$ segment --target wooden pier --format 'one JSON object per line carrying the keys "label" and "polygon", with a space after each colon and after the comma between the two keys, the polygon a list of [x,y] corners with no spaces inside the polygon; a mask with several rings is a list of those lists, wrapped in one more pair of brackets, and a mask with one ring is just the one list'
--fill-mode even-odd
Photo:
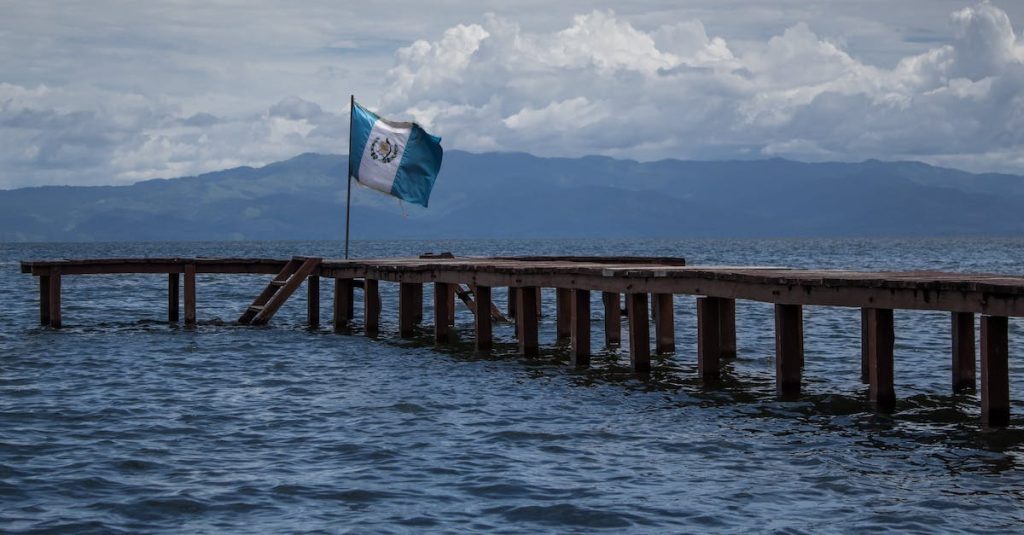
{"label": "wooden pier", "polygon": [[196,274],[266,274],[275,276],[247,309],[242,309],[239,324],[265,324],[304,281],[309,292],[309,324],[319,325],[320,278],[334,279],[333,326],[340,331],[356,319],[353,292],[360,287],[364,293],[363,327],[368,336],[379,335],[381,307],[379,282],[399,284],[398,336],[410,338],[423,319],[423,285],[432,284],[434,295],[434,327],[436,344],[450,343],[457,295],[475,312],[475,343],[480,352],[491,349],[492,322],[503,317],[492,302],[492,288],[508,288],[510,317],[514,318],[520,353],[532,357],[539,353],[538,319],[540,288],[556,288],[556,336],[571,340],[573,365],[588,366],[591,346],[591,292],[602,292],[605,344],[620,344],[622,310],[624,296],[632,367],[638,373],[650,372],[652,347],[649,321],[654,323],[653,349],[658,353],[674,353],[673,295],[697,295],[698,373],[708,384],[719,380],[722,360],[736,357],[736,300],[750,300],[775,304],[777,395],[789,399],[800,396],[804,351],[802,306],[809,305],[861,308],[862,380],[869,385],[869,399],[882,412],[894,408],[894,309],[945,311],[951,314],[951,385],[955,392],[976,389],[975,316],[980,315],[981,411],[983,423],[994,428],[1009,425],[1008,317],[1024,317],[1024,277],[931,272],[877,272],[821,271],[750,267],[694,267],[677,258],[598,257],[528,257],[482,258],[442,255],[416,258],[340,260],[300,257],[289,259],[191,258],[140,258],[24,261],[21,267],[39,279],[41,325],[61,327],[61,279],[73,275],[139,273],[168,275],[168,320],[179,322],[180,281],[184,278],[184,323],[196,325]]}

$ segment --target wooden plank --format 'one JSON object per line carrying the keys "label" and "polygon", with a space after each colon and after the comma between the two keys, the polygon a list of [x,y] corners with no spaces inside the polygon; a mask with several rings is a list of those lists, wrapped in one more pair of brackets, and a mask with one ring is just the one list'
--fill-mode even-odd
{"label": "wooden plank", "polygon": [[736,300],[723,298],[719,300],[720,357],[723,359],[735,359],[737,355],[736,330]]}
{"label": "wooden plank", "polygon": [[367,337],[378,337],[379,331],[381,308],[381,302],[379,294],[379,282],[374,279],[366,279],[363,281],[364,289],[364,330]]}
{"label": "wooden plank", "polygon": [[61,267],[54,267],[50,269],[48,289],[49,287],[48,298],[49,322],[50,328],[60,329],[62,326],[61,293],[62,279]]}
{"label": "wooden plank", "polygon": [[891,412],[895,406],[895,396],[893,378],[893,361],[894,339],[893,311],[889,309],[868,308],[867,312],[868,330],[869,399],[875,406],[877,410],[884,412]]}
{"label": "wooden plank", "polygon": [[1008,354],[1008,322],[1006,317],[983,315],[981,319],[981,411],[982,423],[989,427],[1004,427],[1009,425],[1010,417]]}
{"label": "wooden plank", "polygon": [[333,329],[337,332],[345,330],[350,327],[353,318],[351,312],[353,308],[352,302],[354,298],[353,279],[342,278],[340,279],[334,279],[334,290],[332,306],[333,318]]}
{"label": "wooden plank", "polygon": [[868,309],[861,309],[861,380],[863,384],[870,384],[870,379],[869,349],[870,345],[870,326]]}
{"label": "wooden plank", "polygon": [[40,324],[45,326],[50,324],[50,277],[48,274],[38,276],[39,290],[39,308]]}
{"label": "wooden plank", "polygon": [[320,322],[320,277],[317,275],[312,275],[307,278],[307,292],[308,296],[307,303],[307,319],[309,328],[314,329],[319,328]]}
{"label": "wooden plank", "polygon": [[602,292],[602,299],[604,307],[605,335],[605,342],[606,346],[617,345],[621,343],[621,298],[619,293],[615,292]]}
{"label": "wooden plank", "polygon": [[539,355],[537,304],[538,289],[534,287],[519,287],[516,292],[517,300],[516,308],[517,314],[517,328],[519,348],[520,353],[527,357],[534,357]]}
{"label": "wooden plank", "polygon": [[196,305],[196,269],[195,264],[186,264],[184,267],[184,299],[185,316],[184,323],[186,327],[193,327],[197,324]]}
{"label": "wooden plank", "polygon": [[[250,322],[254,325],[263,325],[268,323],[280,308],[304,281],[308,277],[315,271],[321,262],[320,258],[311,257],[303,260],[301,265],[270,298],[263,307]],[[352,290],[351,281],[347,284],[348,294],[348,317],[351,318],[352,307],[351,302],[351,294]]]}
{"label": "wooden plank", "polygon": [[675,353],[674,320],[673,294],[656,293],[652,295],[652,307],[657,313],[655,317],[655,338],[656,352],[659,354]]}
{"label": "wooden plank", "polygon": [[650,354],[650,338],[648,312],[648,293],[643,292],[626,294],[626,298],[628,314],[630,353],[632,368],[636,373],[647,373],[651,371]]}
{"label": "wooden plank", "polygon": [[974,314],[967,312],[951,312],[952,375],[952,384],[953,392],[967,392],[976,390],[976,372],[975,331]]}
{"label": "wooden plank", "polygon": [[536,295],[535,308],[536,315],[539,319],[543,317],[543,288],[539,286],[535,290]]}
{"label": "wooden plank", "polygon": [[236,323],[245,325],[250,324],[267,303],[299,268],[303,264],[299,260],[293,259],[285,264],[281,269],[264,288],[251,304],[240,316]]}
{"label": "wooden plank", "polygon": [[518,300],[517,293],[517,288],[513,287],[508,287],[507,292],[507,317],[513,319],[513,322],[517,317],[517,304]]}
{"label": "wooden plank", "polygon": [[698,297],[696,302],[697,306],[697,318],[698,374],[705,383],[712,383],[720,379],[721,336],[720,331],[720,302],[718,298],[712,297]]}
{"label": "wooden plank", "polygon": [[446,344],[451,342],[451,334],[450,311],[454,304],[452,288],[450,284],[446,283],[434,283],[434,310],[435,344]]}
{"label": "wooden plank", "polygon": [[801,386],[801,369],[803,362],[803,350],[802,307],[798,305],[775,305],[776,366],[776,377],[777,395],[785,399],[792,399],[800,396]]}
{"label": "wooden plank", "polygon": [[177,273],[170,273],[168,276],[168,322],[173,323],[179,323],[180,290],[180,275]]}
{"label": "wooden plank", "polygon": [[577,289],[570,292],[570,313],[571,319],[570,323],[571,351],[571,359],[574,366],[581,367],[590,366],[590,347],[591,323],[590,319],[591,307],[590,291]]}
{"label": "wooden plank", "polygon": [[477,312],[474,316],[475,334],[475,347],[478,352],[489,352],[492,347],[492,325],[493,319],[488,312],[492,306],[492,292],[490,287],[477,285],[474,289],[475,301]]}
{"label": "wooden plank", "polygon": [[563,340],[571,338],[572,330],[572,308],[573,304],[572,295],[573,290],[562,288],[556,288],[556,340]]}
{"label": "wooden plank", "polygon": [[422,283],[406,283],[402,282],[399,288],[399,334],[401,338],[411,338],[415,336],[415,325],[418,323],[417,318],[422,316]]}
{"label": "wooden plank", "polygon": [[447,323],[449,327],[454,327],[456,316],[456,293],[455,284],[447,284],[448,291],[447,298]]}

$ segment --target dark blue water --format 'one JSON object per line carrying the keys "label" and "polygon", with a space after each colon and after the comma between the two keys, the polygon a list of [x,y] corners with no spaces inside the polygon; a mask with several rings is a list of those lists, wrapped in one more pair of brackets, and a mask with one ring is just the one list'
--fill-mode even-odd
{"label": "dark blue water", "polygon": [[[896,312],[896,412],[892,417],[873,414],[859,379],[859,310],[807,307],[805,394],[797,403],[775,400],[772,306],[738,302],[739,358],[728,364],[722,386],[707,390],[696,380],[694,301],[676,296],[677,354],[656,359],[651,377],[636,377],[628,370],[628,348],[601,348],[603,322],[594,303],[593,368],[579,372],[567,366],[567,346],[554,344],[554,295],[546,294],[541,359],[517,357],[511,326],[496,327],[497,349],[491,357],[472,354],[471,314],[459,306],[459,344],[435,351],[427,327],[416,341],[398,340],[394,287],[381,283],[384,312],[380,340],[305,329],[305,295],[296,294],[266,329],[231,324],[269,277],[198,276],[198,329],[165,324],[166,276],[65,277],[63,330],[38,327],[35,280],[18,272],[17,260],[30,258],[145,255],[338,256],[339,243],[268,243],[0,245],[0,532],[496,532],[511,533],[827,531],[988,532],[1021,531],[1024,520],[1024,393],[1024,326],[1018,318],[1010,322],[1012,427],[990,432],[978,426],[978,395],[950,395],[949,317],[946,313]],[[449,250],[459,254],[623,254],[684,256],[693,264],[752,264],[873,269],[937,269],[1021,274],[1024,269],[1024,239],[618,242],[356,242],[358,256],[397,256]],[[324,283],[322,316],[329,319],[330,283]]]}

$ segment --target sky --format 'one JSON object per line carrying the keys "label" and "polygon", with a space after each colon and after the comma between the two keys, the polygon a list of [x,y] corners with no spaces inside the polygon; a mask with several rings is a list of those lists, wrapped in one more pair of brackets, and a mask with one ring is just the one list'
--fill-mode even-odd
{"label": "sky", "polygon": [[443,140],[444,148],[472,151],[522,151],[544,156],[604,155],[647,161],[668,158],[708,160],[782,157],[806,161],[914,160],[978,172],[1024,172],[1024,2],[1005,0],[986,2],[934,0],[721,0],[600,2],[590,1],[393,1],[379,3],[323,1],[0,1],[0,187],[115,184],[190,175],[243,165],[259,166],[307,152],[346,153],[349,95],[390,119],[416,121]]}

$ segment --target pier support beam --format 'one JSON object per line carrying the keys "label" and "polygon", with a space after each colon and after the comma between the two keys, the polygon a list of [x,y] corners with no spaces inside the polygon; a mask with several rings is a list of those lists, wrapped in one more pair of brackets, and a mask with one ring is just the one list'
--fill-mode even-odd
{"label": "pier support beam", "polygon": [[50,324],[50,275],[42,275],[38,277],[39,287],[39,302],[40,324],[46,326]]}
{"label": "pier support beam", "polygon": [[168,273],[168,323],[178,323],[180,318],[179,312],[180,300],[180,275],[177,273]]}
{"label": "pier support beam", "polygon": [[379,333],[381,307],[381,303],[379,293],[379,281],[375,279],[364,279],[364,327],[365,335],[369,337],[377,337]]}
{"label": "pier support beam", "polygon": [[556,288],[556,340],[565,340],[571,338],[572,314],[572,309],[573,305],[572,296],[572,290],[564,288]]}
{"label": "pier support beam", "polygon": [[48,300],[49,323],[50,327],[57,329],[62,327],[61,294],[61,273],[59,268],[50,268],[47,302]]}
{"label": "pier support beam", "polygon": [[571,322],[572,365],[579,367],[590,366],[590,337],[591,333],[590,324],[590,290],[575,289],[571,291]]}
{"label": "pier support beam", "polygon": [[453,305],[451,285],[447,283],[434,282],[434,308],[435,344],[446,344],[451,342],[450,312]]}
{"label": "pier support beam", "polygon": [[721,340],[720,305],[720,299],[712,297],[697,297],[697,319],[698,375],[706,382],[716,382],[720,377]]}
{"label": "pier support beam", "polygon": [[517,303],[518,299],[517,294],[517,288],[513,287],[508,287],[507,298],[507,317],[511,319],[512,321],[516,321],[517,315]]}
{"label": "pier support beam", "polygon": [[656,352],[659,354],[675,353],[674,320],[673,294],[658,293],[652,295],[652,308],[656,311],[655,316],[655,338]]}
{"label": "pier support beam", "polygon": [[892,309],[866,308],[867,351],[869,378],[869,400],[876,406],[877,410],[884,412],[891,412],[895,406],[895,398],[893,374],[894,329]]}
{"label": "pier support beam", "polygon": [[308,296],[307,303],[307,321],[309,329],[317,329],[320,324],[320,277],[315,275],[307,277],[307,292]]}
{"label": "pier support beam", "polygon": [[650,354],[650,337],[648,311],[648,293],[627,293],[626,297],[628,314],[630,353],[632,368],[636,373],[647,373],[651,371]]}
{"label": "pier support beam", "polygon": [[981,315],[981,413],[983,425],[990,427],[1006,427],[1010,420],[1008,354],[1008,317]]}
{"label": "pier support beam", "polygon": [[621,301],[620,294],[615,292],[603,292],[602,297],[604,308],[605,332],[605,342],[606,346],[617,345],[621,343]]}
{"label": "pier support beam", "polygon": [[861,382],[864,384],[870,384],[869,348],[870,347],[869,336],[869,316],[868,309],[861,309]]}
{"label": "pier support beam", "polygon": [[974,314],[967,312],[951,312],[952,369],[952,387],[954,393],[974,391],[976,387],[976,372],[975,333]]}
{"label": "pier support beam", "polygon": [[492,320],[490,311],[492,306],[492,294],[491,287],[477,285],[474,289],[475,302],[476,310],[474,315],[475,327],[475,346],[477,351],[482,353],[489,352],[492,347]]}
{"label": "pier support beam", "polygon": [[517,298],[516,308],[517,312],[517,322],[516,326],[520,353],[527,357],[534,357],[539,354],[538,335],[538,318],[536,313],[539,293],[537,287],[518,287],[516,292]]}
{"label": "pier support beam", "polygon": [[456,284],[448,284],[447,304],[448,306],[447,310],[448,312],[447,320],[449,328],[453,328],[455,324],[456,312]]}
{"label": "pier support beam", "polygon": [[735,359],[737,355],[736,330],[736,299],[731,299],[719,298],[720,357],[723,359]]}
{"label": "pier support beam", "polygon": [[422,301],[423,287],[422,283],[411,283],[401,282],[399,289],[399,334],[401,338],[412,338],[415,334],[415,325],[422,319]]}
{"label": "pier support beam", "polygon": [[775,309],[776,351],[776,374],[777,396],[786,399],[792,399],[800,396],[801,384],[801,369],[803,362],[803,327],[802,307],[798,305],[788,305],[776,304]]}
{"label": "pier support beam", "polygon": [[197,324],[196,305],[196,268],[195,264],[186,264],[184,267],[184,303],[185,313],[184,324],[188,327],[193,327]]}
{"label": "pier support beam", "polygon": [[349,278],[335,278],[334,283],[333,310],[333,327],[336,332],[341,331],[349,327],[352,319],[354,308],[354,299],[353,280]]}

